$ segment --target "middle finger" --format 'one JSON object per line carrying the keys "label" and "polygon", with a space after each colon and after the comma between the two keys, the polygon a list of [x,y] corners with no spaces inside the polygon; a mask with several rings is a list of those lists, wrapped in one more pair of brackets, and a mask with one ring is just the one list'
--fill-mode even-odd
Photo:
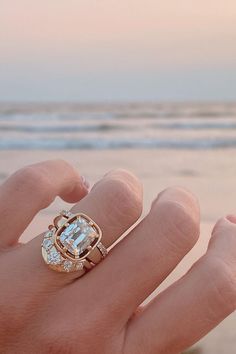
{"label": "middle finger", "polygon": [[[179,188],[170,188],[160,194],[160,195],[154,203],[148,216],[134,229],[114,248],[109,256],[100,266],[90,273],[79,282],[70,285],[64,292],[66,297],[79,292],[81,298],[86,297],[86,301],[88,308],[94,308],[94,294],[96,294],[96,302],[101,309],[101,315],[106,317],[109,311],[109,319],[114,323],[114,317],[119,313],[118,325],[127,321],[132,314],[136,309],[168,275],[177,265],[180,261],[190,250],[198,239],[199,233],[199,207],[197,201],[189,192]],[[79,307],[78,311],[82,311]]]}

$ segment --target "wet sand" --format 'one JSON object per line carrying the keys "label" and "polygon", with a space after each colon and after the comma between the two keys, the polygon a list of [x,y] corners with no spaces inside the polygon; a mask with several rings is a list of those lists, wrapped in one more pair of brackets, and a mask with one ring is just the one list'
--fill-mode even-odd
{"label": "wet sand", "polygon": [[[160,291],[185,273],[196,259],[197,259],[205,252],[212,228],[217,219],[223,215],[236,212],[236,190],[235,186],[236,170],[235,158],[236,150],[226,150],[193,151],[153,150],[121,150],[89,151],[85,150],[79,151],[0,151],[0,183],[11,173],[22,166],[47,159],[62,158],[77,166],[84,175],[93,183],[109,170],[114,168],[121,167],[131,170],[142,180],[144,187],[144,214],[148,211],[152,200],[161,190],[169,186],[178,185],[186,187],[195,193],[200,199],[202,215],[201,238],[197,244],[162,285],[157,291]],[[201,349],[200,353],[213,354],[233,354],[236,346],[236,317],[234,313],[195,346]],[[44,230],[51,218],[59,209],[68,207],[65,203],[57,199],[53,205],[39,214],[25,232],[22,239],[26,241]]]}

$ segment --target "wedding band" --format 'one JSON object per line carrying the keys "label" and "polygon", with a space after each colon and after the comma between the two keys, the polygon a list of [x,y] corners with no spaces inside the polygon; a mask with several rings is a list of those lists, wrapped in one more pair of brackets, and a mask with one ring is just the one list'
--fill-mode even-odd
{"label": "wedding band", "polygon": [[51,269],[60,272],[72,272],[82,270],[89,270],[101,261],[109,253],[101,241],[102,237],[102,232],[98,225],[88,216],[86,214],[80,213],[74,214],[68,211],[63,211],[53,219],[53,225],[49,225],[48,230],[44,235],[42,246],[42,255],[45,262]]}

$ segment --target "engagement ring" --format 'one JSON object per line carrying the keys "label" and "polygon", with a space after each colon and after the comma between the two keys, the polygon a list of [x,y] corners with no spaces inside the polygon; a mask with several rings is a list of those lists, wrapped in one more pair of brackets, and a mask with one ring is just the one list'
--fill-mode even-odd
{"label": "engagement ring", "polygon": [[101,241],[102,237],[102,232],[98,225],[88,216],[82,213],[74,214],[68,211],[62,211],[53,221],[53,225],[49,225],[48,230],[44,235],[42,246],[42,255],[45,262],[51,269],[60,272],[72,272],[80,270],[88,270],[100,262],[107,255],[108,251]]}

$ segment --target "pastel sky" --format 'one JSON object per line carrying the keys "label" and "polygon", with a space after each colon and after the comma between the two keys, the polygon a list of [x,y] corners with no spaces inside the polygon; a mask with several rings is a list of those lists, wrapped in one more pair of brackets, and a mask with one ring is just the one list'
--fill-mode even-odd
{"label": "pastel sky", "polygon": [[236,100],[236,0],[230,0],[59,0],[1,0],[0,9],[0,100],[40,101],[45,100],[74,100],[87,101],[116,100]]}

